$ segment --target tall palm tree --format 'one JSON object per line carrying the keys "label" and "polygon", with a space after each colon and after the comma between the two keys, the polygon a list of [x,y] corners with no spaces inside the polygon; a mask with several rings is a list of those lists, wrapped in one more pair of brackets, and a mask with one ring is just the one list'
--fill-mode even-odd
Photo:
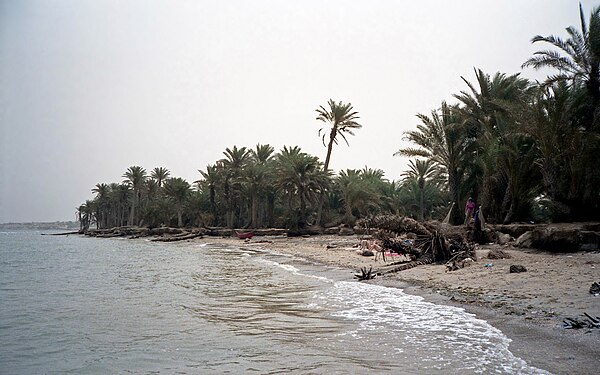
{"label": "tall palm tree", "polygon": [[[475,149],[475,138],[469,135],[460,115],[458,106],[449,106],[446,102],[442,102],[441,109],[431,111],[431,117],[423,114],[416,114],[421,121],[416,130],[405,132],[405,139],[415,144],[417,148],[410,147],[401,149],[394,156],[423,157],[433,162],[440,167],[441,174],[446,175],[450,195],[456,207],[459,207],[462,197],[461,192],[465,187],[465,175],[473,160],[473,153]],[[462,211],[455,209],[452,216],[454,225],[463,222]]]}
{"label": "tall palm tree", "polygon": [[[341,102],[337,103],[331,99],[327,103],[330,108],[327,109],[321,105],[316,111],[318,115],[316,119],[325,123],[327,125],[320,129],[318,134],[322,137],[323,145],[327,147],[327,152],[323,170],[327,171],[329,167],[332,149],[334,144],[338,144],[338,135],[349,145],[345,134],[354,135],[354,129],[359,129],[363,126],[356,121],[359,119],[358,113],[350,103],[345,104]],[[325,197],[320,198],[317,216],[317,224],[321,224],[322,211]],[[327,136],[330,137],[326,143]]]}
{"label": "tall palm tree", "polygon": [[[328,102],[328,109],[321,106],[315,111],[319,114],[316,119],[325,123],[326,127],[319,129],[319,135],[322,136],[323,145],[327,147],[327,153],[323,169],[328,170],[333,144],[338,144],[338,135],[349,145],[345,134],[354,135],[353,130],[363,127],[356,121],[359,119],[358,112],[354,111],[353,107],[350,103],[344,104],[340,101],[338,104],[331,99]],[[329,134],[329,139],[326,145],[326,138]]]}
{"label": "tall palm tree", "polygon": [[159,188],[162,187],[163,183],[170,175],[170,173],[168,169],[163,167],[156,167],[152,170],[151,174],[151,178],[155,180]]}
{"label": "tall palm tree", "polygon": [[167,197],[173,204],[177,213],[178,227],[183,227],[183,220],[182,216],[185,203],[191,192],[191,188],[189,183],[185,180],[181,178],[177,177],[178,178],[170,178],[166,180],[164,185],[165,193]]}
{"label": "tall palm tree", "polygon": [[133,191],[131,206],[130,216],[128,225],[136,225],[136,207],[138,203],[140,197],[140,193],[144,183],[146,179],[146,170],[139,166],[131,166],[126,171],[123,176],[125,178],[124,183],[129,184]]}
{"label": "tall palm tree", "polygon": [[589,21],[589,29],[580,2],[579,6],[581,31],[570,25],[566,30],[569,36],[566,40],[552,35],[546,37],[539,35],[532,38],[532,43],[542,42],[550,44],[562,51],[546,50],[535,52],[533,57],[529,58],[522,66],[537,69],[548,67],[558,70],[558,74],[548,77],[547,83],[559,81],[569,81],[575,84],[583,83],[592,97],[595,106],[600,98],[600,6],[593,9]]}

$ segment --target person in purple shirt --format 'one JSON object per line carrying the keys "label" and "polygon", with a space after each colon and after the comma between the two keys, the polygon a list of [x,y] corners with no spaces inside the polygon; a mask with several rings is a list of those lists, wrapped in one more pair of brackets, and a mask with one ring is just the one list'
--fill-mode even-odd
{"label": "person in purple shirt", "polygon": [[475,203],[471,197],[469,197],[466,203],[465,212],[465,224],[467,224],[468,225],[473,217],[473,215],[475,211],[475,207],[476,207]]}

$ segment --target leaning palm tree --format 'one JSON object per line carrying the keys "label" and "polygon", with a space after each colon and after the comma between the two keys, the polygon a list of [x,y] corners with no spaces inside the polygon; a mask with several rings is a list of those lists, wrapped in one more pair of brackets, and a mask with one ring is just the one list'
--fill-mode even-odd
{"label": "leaning palm tree", "polygon": [[141,189],[146,179],[146,170],[139,166],[131,166],[126,171],[123,176],[125,178],[124,183],[130,185],[133,191],[133,195],[129,220],[129,225],[136,225],[136,207],[138,203],[140,196]]}
{"label": "leaning palm tree", "polygon": [[[354,111],[353,107],[350,103],[344,104],[340,101],[338,104],[331,99],[328,102],[329,110],[321,106],[315,111],[319,114],[316,119],[325,123],[328,127],[319,129],[319,135],[322,136],[323,145],[327,147],[327,153],[323,169],[328,170],[333,144],[338,144],[338,135],[349,145],[345,134],[354,135],[353,130],[363,127],[355,121],[359,119],[358,112]],[[329,139],[326,145],[326,138],[329,134]]]}
{"label": "leaning palm tree", "polygon": [[[327,147],[327,152],[323,170],[328,171],[333,145],[338,143],[338,135],[349,145],[345,134],[354,135],[353,130],[363,127],[356,121],[359,119],[358,112],[353,110],[353,106],[349,103],[345,104],[341,102],[337,103],[331,99],[328,102],[329,110],[321,106],[315,111],[319,114],[316,119],[325,123],[326,127],[319,129],[319,136],[322,136],[323,145]],[[317,224],[321,224],[321,219],[324,200],[324,196],[320,198],[317,216]],[[327,144],[326,142],[327,134],[329,137]]]}
{"label": "leaning palm tree", "polygon": [[570,25],[566,30],[570,37],[566,39],[551,35],[546,37],[539,35],[532,38],[532,43],[541,42],[549,43],[561,51],[551,50],[546,50],[535,52],[533,57],[529,58],[522,66],[537,69],[549,67],[558,70],[557,74],[548,77],[547,83],[559,81],[569,81],[575,84],[584,84],[596,105],[600,97],[600,6],[593,9],[589,22],[589,29],[580,3],[580,21],[581,31]]}

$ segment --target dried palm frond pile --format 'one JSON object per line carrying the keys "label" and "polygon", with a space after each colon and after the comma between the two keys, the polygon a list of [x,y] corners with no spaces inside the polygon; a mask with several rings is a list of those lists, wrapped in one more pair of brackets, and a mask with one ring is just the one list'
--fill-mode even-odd
{"label": "dried palm frond pile", "polygon": [[422,224],[413,219],[395,215],[380,215],[369,218],[361,219],[356,225],[371,232],[373,236],[381,241],[384,248],[396,253],[409,256],[412,261],[402,267],[391,268],[388,272],[395,272],[413,267],[421,264],[446,262],[451,260],[455,261],[470,258],[475,259],[475,252],[474,245],[466,240],[464,234],[439,223],[430,222]]}

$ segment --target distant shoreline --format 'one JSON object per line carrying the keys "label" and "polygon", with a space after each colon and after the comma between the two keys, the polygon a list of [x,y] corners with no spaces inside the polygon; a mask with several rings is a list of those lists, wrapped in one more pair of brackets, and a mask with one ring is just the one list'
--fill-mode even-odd
{"label": "distant shoreline", "polygon": [[54,222],[36,222],[4,223],[0,223],[0,230],[78,230],[80,227],[79,223],[75,221],[56,221]]}

